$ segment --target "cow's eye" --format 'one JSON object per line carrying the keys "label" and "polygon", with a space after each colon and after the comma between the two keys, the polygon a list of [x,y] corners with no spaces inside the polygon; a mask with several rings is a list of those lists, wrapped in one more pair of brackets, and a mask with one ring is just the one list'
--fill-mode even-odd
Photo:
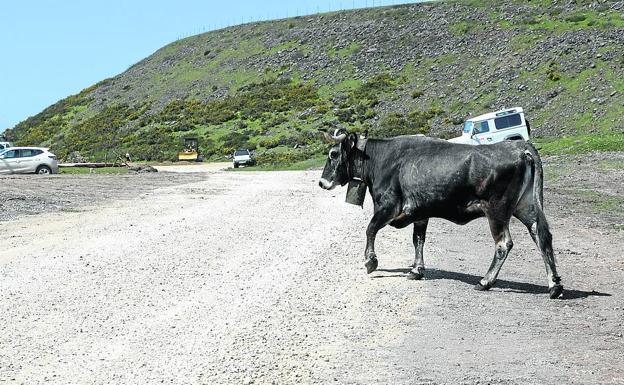
{"label": "cow's eye", "polygon": [[339,156],[338,151],[331,151],[330,154],[330,158],[334,160],[336,160]]}

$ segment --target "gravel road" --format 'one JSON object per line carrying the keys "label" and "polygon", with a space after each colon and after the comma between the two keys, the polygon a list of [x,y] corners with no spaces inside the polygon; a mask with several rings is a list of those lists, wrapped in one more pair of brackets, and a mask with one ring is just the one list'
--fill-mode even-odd
{"label": "gravel road", "polygon": [[[471,290],[488,268],[494,248],[483,219],[461,227],[437,219],[431,223],[424,255],[428,271],[424,281],[408,281],[403,277],[412,258],[411,230],[382,229],[378,237],[379,270],[367,276],[363,267],[364,231],[373,210],[368,196],[363,209],[344,203],[344,188],[328,192],[316,186],[320,172],[216,172],[122,176],[63,176],[56,178],[13,177],[5,185],[32,184],[32,190],[48,185],[53,199],[69,201],[65,206],[31,216],[15,208],[2,224],[0,238],[0,384],[273,384],[305,383],[370,384],[624,384],[624,286],[624,233],[595,220],[592,226],[557,203],[558,193],[547,190],[546,203],[565,291],[565,300],[548,300],[544,264],[524,228],[515,219],[511,230],[515,245],[494,288],[487,293]],[[91,192],[92,201],[71,196],[72,185]],[[26,192],[3,189],[2,194]]]}

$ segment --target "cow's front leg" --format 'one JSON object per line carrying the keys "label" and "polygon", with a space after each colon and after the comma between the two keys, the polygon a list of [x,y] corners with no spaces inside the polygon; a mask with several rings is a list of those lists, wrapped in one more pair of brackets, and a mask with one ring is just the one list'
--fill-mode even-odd
{"label": "cow's front leg", "polygon": [[428,219],[414,223],[413,240],[414,245],[415,249],[415,258],[414,263],[411,270],[407,275],[407,279],[414,280],[419,280],[423,278],[425,269],[423,253],[423,250],[428,222]]}
{"label": "cow's front leg", "polygon": [[369,274],[376,270],[378,265],[378,262],[374,247],[376,235],[378,231],[391,221],[393,214],[393,210],[381,206],[375,213],[368,226],[366,231],[367,241],[365,252],[365,265],[368,274]]}

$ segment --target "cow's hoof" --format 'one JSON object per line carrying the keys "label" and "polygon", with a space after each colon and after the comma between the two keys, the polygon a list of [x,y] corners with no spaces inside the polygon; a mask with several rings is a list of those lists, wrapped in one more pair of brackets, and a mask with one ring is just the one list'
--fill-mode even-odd
{"label": "cow's hoof", "polygon": [[424,276],[424,274],[420,272],[415,272],[411,271],[407,274],[406,278],[409,280],[421,280]]}
{"label": "cow's hoof", "polygon": [[410,280],[421,280],[424,276],[424,268],[420,267],[422,268],[413,268],[407,275],[407,279]]}
{"label": "cow's hoof", "polygon": [[373,272],[377,269],[378,265],[378,261],[376,257],[371,257],[365,262],[365,266],[367,270],[367,274],[369,274]]}
{"label": "cow's hoof", "polygon": [[563,285],[557,284],[549,289],[550,295],[550,299],[556,299],[562,297],[563,297]]}
{"label": "cow's hoof", "polygon": [[491,287],[491,285],[483,285],[479,282],[474,286],[474,290],[481,291],[486,291],[490,289]]}

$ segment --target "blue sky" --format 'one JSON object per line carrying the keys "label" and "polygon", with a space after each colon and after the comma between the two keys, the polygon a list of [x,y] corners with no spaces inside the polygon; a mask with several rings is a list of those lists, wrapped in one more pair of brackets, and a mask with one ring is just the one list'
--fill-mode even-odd
{"label": "blue sky", "polygon": [[130,66],[165,45],[181,38],[243,22],[280,18],[310,13],[414,2],[407,0],[292,0],[288,1],[266,0],[240,0],[218,1],[184,0],[171,1],[157,0],[83,0],[21,0],[1,2],[0,15],[0,132],[14,125],[59,100],[99,81],[123,72]]}

